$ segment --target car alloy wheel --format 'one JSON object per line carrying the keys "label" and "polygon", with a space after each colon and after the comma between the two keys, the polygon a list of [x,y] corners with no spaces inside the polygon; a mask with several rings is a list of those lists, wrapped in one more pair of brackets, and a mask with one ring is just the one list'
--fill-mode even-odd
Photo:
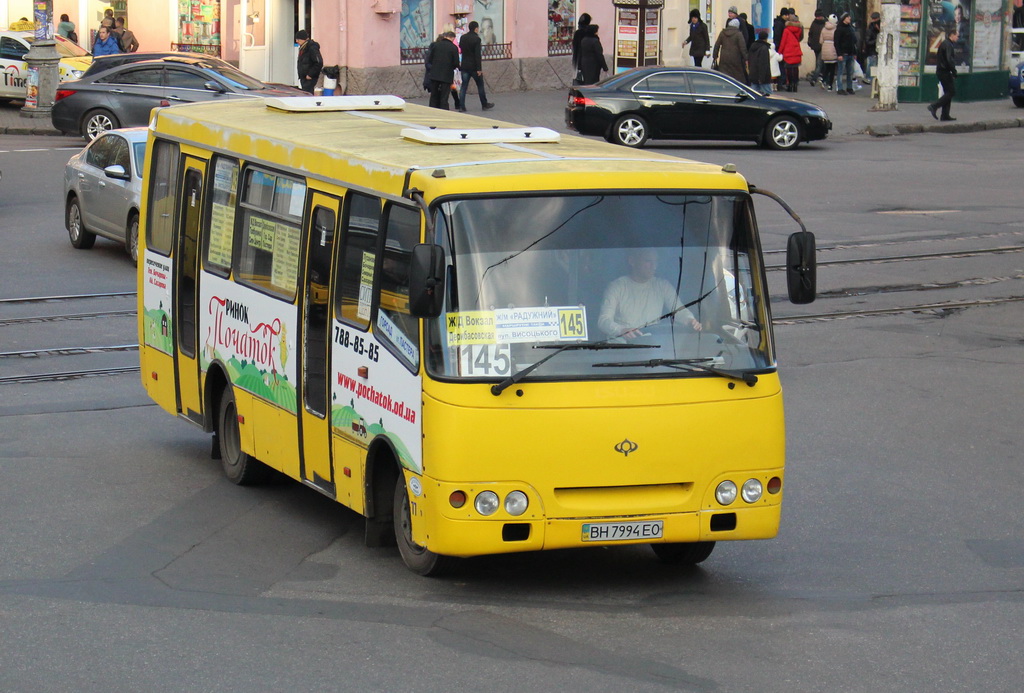
{"label": "car alloy wheel", "polygon": [[648,135],[647,125],[642,117],[630,115],[626,115],[617,120],[613,128],[613,136],[615,142],[624,146],[635,148],[639,148],[646,142]]}
{"label": "car alloy wheel", "polygon": [[772,121],[768,127],[768,144],[773,148],[779,150],[785,150],[794,148],[800,143],[801,137],[799,124],[791,116],[780,116]]}

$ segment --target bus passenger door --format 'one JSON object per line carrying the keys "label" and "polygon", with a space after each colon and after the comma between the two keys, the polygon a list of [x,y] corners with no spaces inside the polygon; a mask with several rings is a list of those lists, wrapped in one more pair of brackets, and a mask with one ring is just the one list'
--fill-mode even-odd
{"label": "bus passenger door", "polygon": [[176,378],[179,410],[186,418],[202,423],[202,403],[200,397],[200,378],[197,348],[198,329],[197,322],[199,236],[201,220],[203,180],[205,171],[205,161],[185,156],[182,167],[184,172],[181,192],[175,268],[174,310],[177,346],[176,353]]}
{"label": "bus passenger door", "polygon": [[340,213],[340,199],[313,192],[311,200],[311,211],[307,219],[305,265],[303,288],[302,352],[301,377],[302,404],[300,408],[302,447],[302,479],[335,496],[335,484],[331,461],[331,405],[329,394],[331,390],[330,375],[330,282],[335,234]]}

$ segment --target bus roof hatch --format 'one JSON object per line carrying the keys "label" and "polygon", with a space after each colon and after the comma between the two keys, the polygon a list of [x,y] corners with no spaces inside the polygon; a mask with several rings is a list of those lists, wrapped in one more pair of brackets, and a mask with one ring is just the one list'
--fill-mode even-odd
{"label": "bus roof hatch", "polygon": [[388,95],[348,95],[344,96],[320,96],[269,98],[265,99],[268,108],[292,112],[375,110],[403,110],[405,101],[399,97]]}
{"label": "bus roof hatch", "polygon": [[401,132],[402,137],[423,143],[438,144],[520,143],[560,142],[560,134],[553,130],[541,127],[511,128],[494,127],[477,129],[449,128],[404,128]]}

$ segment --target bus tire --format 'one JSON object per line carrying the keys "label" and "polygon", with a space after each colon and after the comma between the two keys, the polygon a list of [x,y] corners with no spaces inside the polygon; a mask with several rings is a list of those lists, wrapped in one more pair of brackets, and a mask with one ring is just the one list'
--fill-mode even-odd
{"label": "bus tire", "polygon": [[715,546],[715,541],[707,541],[703,542],[683,543],[659,543],[650,545],[655,554],[663,563],[677,565],[696,565],[707,559],[711,554]]}
{"label": "bus tire", "polygon": [[400,470],[395,486],[393,509],[395,538],[404,563],[413,572],[423,576],[437,576],[449,569],[453,558],[434,553],[414,543],[411,537],[412,519],[405,475]]}
{"label": "bus tire", "polygon": [[270,469],[261,462],[241,449],[237,410],[232,387],[228,385],[221,396],[218,410],[216,434],[219,444],[222,467],[225,475],[231,482],[241,486],[254,485],[264,482],[269,476]]}
{"label": "bus tire", "polygon": [[76,197],[72,197],[67,203],[66,212],[66,226],[72,246],[77,249],[88,249],[92,248],[96,240],[96,236],[85,228],[80,206],[79,202]]}
{"label": "bus tire", "polygon": [[139,222],[139,213],[133,212],[129,217],[128,224],[126,228],[125,243],[125,247],[126,251],[133,263],[137,265],[138,259],[138,244]]}

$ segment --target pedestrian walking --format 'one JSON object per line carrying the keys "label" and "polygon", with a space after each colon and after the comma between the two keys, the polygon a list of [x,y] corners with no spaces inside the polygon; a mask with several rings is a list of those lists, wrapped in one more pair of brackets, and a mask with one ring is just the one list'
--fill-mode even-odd
{"label": "pedestrian walking", "polygon": [[581,43],[586,34],[586,28],[592,21],[591,15],[587,13],[582,13],[578,21],[578,28],[574,33],[572,39],[572,64],[574,71],[574,81],[581,84],[582,78],[579,60],[581,47]]}
{"label": "pedestrian walking", "polygon": [[[838,57],[837,68],[838,77],[837,94],[853,95],[854,64],[857,56],[857,38],[855,30],[852,24],[852,18],[849,12],[845,12],[841,15],[839,24],[836,29],[834,37],[835,49]],[[842,83],[845,75],[845,89]]]}
{"label": "pedestrian walking", "polygon": [[748,74],[751,87],[765,95],[770,95],[773,90],[771,71],[771,57],[772,47],[768,41],[768,29],[761,29],[758,33],[758,38],[750,47],[748,54]]}
{"label": "pedestrian walking", "polygon": [[813,52],[815,56],[815,65],[808,77],[810,85],[813,86],[821,77],[823,69],[823,63],[821,57],[822,46],[820,36],[826,22],[824,12],[820,9],[816,9],[814,13],[814,18],[808,28],[807,37],[807,42],[808,46]]}
{"label": "pedestrian walking", "polygon": [[295,37],[298,44],[297,71],[301,90],[313,95],[323,67],[323,61],[319,44],[315,41],[311,40],[309,34],[306,30],[299,30]]}
{"label": "pedestrian walking", "polygon": [[471,21],[468,26],[468,32],[463,34],[459,42],[459,46],[461,53],[461,84],[460,99],[461,103],[456,106],[465,113],[467,102],[467,94],[470,78],[475,82],[483,111],[488,110],[495,106],[487,100],[484,78],[482,72],[482,42],[478,32],[479,22]]}
{"label": "pedestrian walking", "polygon": [[121,46],[122,52],[131,53],[137,52],[140,45],[134,34],[124,26],[125,22],[124,17],[117,17],[115,20],[115,27],[113,33],[117,38]]}
{"label": "pedestrian walking", "polygon": [[105,25],[101,25],[96,34],[96,39],[91,51],[94,57],[121,53],[121,47],[116,37],[111,34],[111,30]]}
{"label": "pedestrian walking", "polygon": [[715,42],[712,67],[730,76],[744,84],[748,83],[746,70],[747,52],[745,39],[740,30],[740,21],[737,17],[729,20],[726,27],[721,31]]}
{"label": "pedestrian walking", "polygon": [[689,44],[689,54],[692,59],[695,66],[701,67],[703,59],[707,54],[711,47],[709,34],[706,23],[703,22],[699,10],[695,9],[690,11],[689,20],[689,34],[683,45],[684,49]]}
{"label": "pedestrian walking", "polygon": [[832,91],[835,79],[838,59],[838,55],[834,39],[838,21],[836,15],[830,14],[820,34],[820,38],[822,46],[821,55],[823,66],[823,71],[820,84],[823,89]]}
{"label": "pedestrian walking", "polygon": [[[927,107],[932,116],[943,121],[953,121],[957,119],[950,116],[950,105],[955,93],[955,80],[957,73],[955,64],[956,60],[956,43],[959,36],[958,29],[954,26],[947,30],[946,37],[939,46],[937,53],[936,75],[942,88],[943,93],[939,99]],[[936,113],[941,109],[941,117]]]}
{"label": "pedestrian walking", "polygon": [[608,68],[605,58],[602,45],[598,36],[599,26],[595,24],[589,24],[582,40],[579,59],[583,85],[595,84],[599,81],[601,72],[607,72]]}
{"label": "pedestrian walking", "polygon": [[452,31],[446,31],[429,47],[427,61],[429,65],[430,95],[429,106],[444,110],[449,110],[449,98],[454,80],[455,71],[460,69],[459,58],[459,50],[454,41],[456,34]]}
{"label": "pedestrian walking", "polygon": [[789,92],[797,92],[799,81],[799,68],[802,61],[802,50],[800,44],[803,34],[803,28],[798,16],[790,12],[780,45],[779,52],[783,55],[785,75],[785,90]]}

